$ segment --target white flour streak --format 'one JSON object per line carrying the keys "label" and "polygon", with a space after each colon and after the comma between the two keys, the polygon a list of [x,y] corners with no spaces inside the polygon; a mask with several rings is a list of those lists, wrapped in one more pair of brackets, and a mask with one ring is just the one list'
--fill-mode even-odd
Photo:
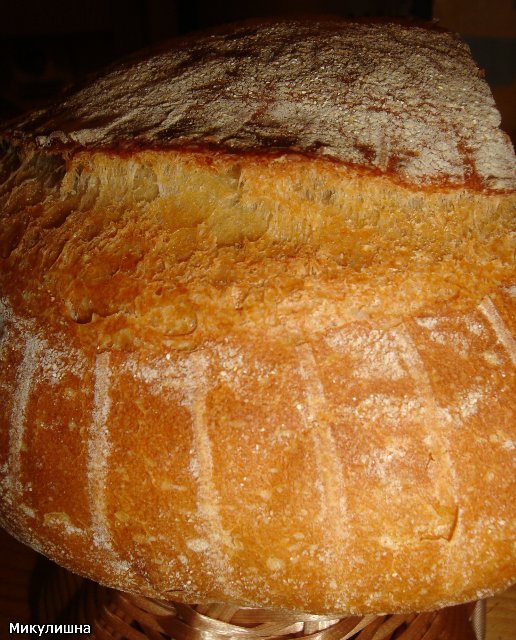
{"label": "white flour streak", "polygon": [[[214,471],[211,441],[205,417],[206,408],[204,396],[200,395],[192,400],[193,443],[195,452],[193,469],[197,480],[199,489],[198,496],[198,506],[200,513],[212,523],[217,525],[214,529],[220,529],[220,522],[219,505],[220,499],[213,481]],[[217,534],[217,538],[224,537]]]}
{"label": "white flour streak", "polygon": [[[211,440],[208,425],[206,419],[206,359],[202,356],[192,356],[192,366],[194,373],[185,391],[187,396],[186,402],[190,409],[192,420],[192,441],[193,446],[191,467],[191,471],[197,482],[197,507],[199,516],[203,523],[202,529],[198,538],[187,541],[187,546],[195,552],[204,554],[211,564],[211,568],[213,575],[223,586],[226,591],[231,591],[232,582],[229,576],[233,570],[226,554],[223,550],[232,544],[231,535],[224,529],[220,514],[220,497],[214,482],[214,469]],[[238,598],[239,594],[233,590],[233,596]]]}
{"label": "white flour streak", "polygon": [[111,405],[109,392],[111,377],[110,357],[108,353],[102,353],[97,357],[95,367],[94,404],[88,447],[89,460],[88,469],[88,476],[93,535],[94,544],[100,548],[113,552],[112,543],[106,516],[106,491],[108,460],[110,449],[108,426],[108,421]]}
{"label": "white flour streak", "polygon": [[110,569],[115,572],[127,575],[130,570],[129,564],[119,558],[113,547],[111,533],[108,523],[106,497],[106,493],[108,478],[108,464],[111,446],[109,438],[109,416],[111,408],[110,391],[112,376],[109,352],[97,355],[95,366],[94,403],[88,441],[88,487],[89,491],[92,528],[94,545],[109,555]]}
{"label": "white flour streak", "polygon": [[[458,504],[458,488],[456,471],[450,453],[450,444],[444,429],[439,427],[444,423],[448,425],[447,415],[444,409],[437,404],[426,367],[408,331],[400,327],[398,334],[401,350],[401,354],[418,388],[422,390],[422,396],[427,408],[428,439],[426,443],[433,454],[434,459],[441,461],[439,466],[436,466],[436,474],[440,481],[441,487],[446,488],[451,484],[453,488],[453,499],[456,505]],[[453,524],[449,531],[453,531]],[[448,496],[444,495],[444,500]]]}
{"label": "white flour streak", "polygon": [[299,361],[299,370],[305,386],[306,412],[301,404],[298,409],[303,422],[308,429],[313,442],[313,446],[318,474],[316,485],[320,493],[320,518],[325,520],[329,512],[331,521],[343,522],[342,512],[346,510],[345,499],[345,493],[342,486],[342,470],[340,462],[336,454],[336,444],[330,425],[318,420],[318,415],[327,403],[323,386],[311,346],[306,343],[299,346],[297,350]]}
{"label": "white flour streak", "polygon": [[3,360],[3,353],[6,345],[8,341],[7,338],[8,333],[7,329],[5,325],[6,315],[7,317],[6,309],[5,305],[0,301],[0,364]]}
{"label": "white flour streak", "polygon": [[507,327],[492,301],[489,297],[486,297],[479,306],[480,310],[492,326],[498,340],[505,348],[513,364],[516,364],[516,343]]}
{"label": "white flour streak", "polygon": [[26,342],[22,361],[19,368],[10,421],[9,466],[10,489],[12,494],[21,494],[22,490],[21,473],[21,453],[23,449],[26,430],[26,415],[29,399],[33,388],[32,383],[44,345],[43,341],[33,336],[28,336]]}
{"label": "white flour streak", "polygon": [[397,337],[400,348],[400,353],[401,357],[404,361],[411,376],[417,384],[417,386],[423,390],[427,404],[431,406],[434,411],[436,407],[435,399],[426,367],[412,339],[406,330],[400,328],[397,333]]}

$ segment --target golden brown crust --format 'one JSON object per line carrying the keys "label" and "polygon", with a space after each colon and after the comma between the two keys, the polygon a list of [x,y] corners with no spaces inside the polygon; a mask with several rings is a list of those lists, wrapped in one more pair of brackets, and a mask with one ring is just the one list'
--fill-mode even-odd
{"label": "golden brown crust", "polygon": [[[124,590],[190,602],[214,601],[333,614],[423,610],[485,596],[516,579],[514,476],[516,385],[514,229],[516,196],[512,189],[407,185],[387,173],[305,154],[166,149],[114,153],[96,149],[37,149],[24,132],[24,142],[6,146],[0,165],[0,359],[0,443],[1,523],[15,535],[71,569]],[[506,178],[494,173],[491,186]]]}
{"label": "golden brown crust", "polygon": [[3,400],[11,436],[3,451],[5,524],[10,530],[66,566],[119,588],[190,601],[229,601],[247,605],[281,607],[321,613],[420,610],[484,596],[514,580],[514,474],[514,369],[509,360],[514,346],[501,340],[492,308],[463,314],[417,318],[387,330],[358,321],[316,337],[281,332],[236,334],[192,352],[171,351],[158,357],[112,351],[96,354],[70,349],[70,336],[56,338],[43,329],[24,327],[7,313],[3,346],[4,357],[12,364],[2,375]]}

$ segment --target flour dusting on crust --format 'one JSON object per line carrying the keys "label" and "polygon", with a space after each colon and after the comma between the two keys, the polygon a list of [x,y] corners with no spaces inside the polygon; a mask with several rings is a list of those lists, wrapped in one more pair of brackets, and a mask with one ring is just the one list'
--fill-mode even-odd
{"label": "flour dusting on crust", "polygon": [[181,41],[151,56],[118,66],[54,107],[27,116],[8,137],[35,140],[40,147],[135,148],[208,145],[231,151],[283,151],[311,153],[390,174],[411,184],[471,184],[492,189],[515,189],[514,152],[506,135],[499,129],[500,117],[487,84],[481,78],[467,46],[450,33],[435,28],[382,22],[349,22],[337,19],[314,21],[284,21],[261,24],[245,23]]}

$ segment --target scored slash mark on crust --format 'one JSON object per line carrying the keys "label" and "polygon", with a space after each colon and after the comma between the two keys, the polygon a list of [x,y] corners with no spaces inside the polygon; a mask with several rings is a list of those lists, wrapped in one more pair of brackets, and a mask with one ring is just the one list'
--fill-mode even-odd
{"label": "scored slash mark on crust", "polygon": [[[224,528],[220,513],[220,495],[214,483],[215,475],[212,452],[212,446],[206,417],[206,361],[202,358],[193,356],[196,360],[195,365],[196,375],[192,379],[186,390],[188,405],[190,409],[192,421],[192,441],[193,453],[191,469],[197,483],[197,508],[198,514],[204,525],[200,538],[186,542],[191,550],[204,553],[212,566],[212,576],[227,591],[233,590],[232,582],[229,576],[233,569],[230,560],[222,549],[232,543],[230,535]],[[233,591],[233,597],[239,597],[237,593]]]}
{"label": "scored slash mark on crust", "polygon": [[8,476],[11,480],[10,487],[10,497],[13,502],[21,498],[23,492],[21,455],[24,445],[27,408],[31,394],[34,389],[32,382],[39,363],[39,359],[43,348],[43,342],[34,336],[27,335],[22,361],[18,373],[15,393],[11,413],[11,425],[9,447],[9,456],[8,460],[9,470]]}
{"label": "scored slash mark on crust", "polygon": [[335,452],[337,448],[330,424],[324,420],[318,421],[318,415],[327,403],[324,389],[311,344],[305,343],[297,347],[297,352],[299,360],[299,371],[304,382],[305,386],[306,410],[301,406],[297,408],[305,426],[309,427],[309,432],[313,442],[315,459],[318,475],[316,486],[320,494],[320,514],[322,521],[326,520],[329,510],[331,522],[346,522],[346,517],[335,518],[335,514],[341,514],[345,509],[345,492],[343,486],[343,477],[342,466]]}
{"label": "scored slash mark on crust", "polygon": [[411,336],[407,327],[402,324],[398,328],[397,337],[400,348],[400,355],[407,367],[409,374],[416,384],[417,388],[421,390],[422,399],[426,406],[426,421],[428,426],[427,430],[430,437],[429,452],[434,460],[439,460],[441,464],[435,465],[436,471],[436,486],[439,490],[451,488],[452,496],[438,494],[438,498],[451,498],[454,503],[454,513],[448,530],[444,535],[438,534],[438,536],[451,541],[458,524],[459,508],[457,477],[456,471],[450,453],[450,442],[444,431],[440,426],[443,420],[443,413],[437,402],[425,364]]}
{"label": "scored slash mark on crust", "polygon": [[503,319],[499,313],[490,297],[486,296],[478,307],[490,324],[498,340],[506,350],[513,364],[516,364],[516,343],[505,323]]}
{"label": "scored slash mark on crust", "polygon": [[111,446],[109,439],[108,421],[111,407],[110,389],[112,374],[110,356],[108,352],[97,355],[95,363],[94,400],[89,436],[88,447],[89,462],[88,469],[88,484],[93,537],[93,544],[106,553],[111,557],[114,567],[125,571],[129,568],[127,563],[121,561],[113,547],[107,511],[106,497],[108,478],[108,462]]}
{"label": "scored slash mark on crust", "polygon": [[109,415],[111,403],[109,393],[109,386],[111,375],[109,353],[103,353],[97,356],[95,364],[94,401],[92,420],[88,445],[89,463],[88,475],[94,544],[100,547],[111,550],[112,544],[106,521],[106,492],[107,470],[107,459],[109,455],[109,446],[107,427],[107,420]]}

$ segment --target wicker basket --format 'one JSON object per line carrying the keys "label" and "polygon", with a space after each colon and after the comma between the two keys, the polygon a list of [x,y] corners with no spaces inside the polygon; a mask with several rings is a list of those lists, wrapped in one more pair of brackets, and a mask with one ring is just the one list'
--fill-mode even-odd
{"label": "wicker basket", "polygon": [[38,624],[89,624],[93,633],[88,637],[100,640],[144,640],[148,638],[155,640],[227,640],[232,637],[241,640],[287,640],[291,638],[302,638],[316,640],[476,640],[470,620],[475,605],[461,605],[434,612],[407,615],[359,616],[331,619],[323,616],[303,615],[259,609],[244,609],[228,605],[191,606],[177,603],[163,602],[127,594],[103,587],[66,571],[50,564],[44,582],[40,587],[37,602]]}

